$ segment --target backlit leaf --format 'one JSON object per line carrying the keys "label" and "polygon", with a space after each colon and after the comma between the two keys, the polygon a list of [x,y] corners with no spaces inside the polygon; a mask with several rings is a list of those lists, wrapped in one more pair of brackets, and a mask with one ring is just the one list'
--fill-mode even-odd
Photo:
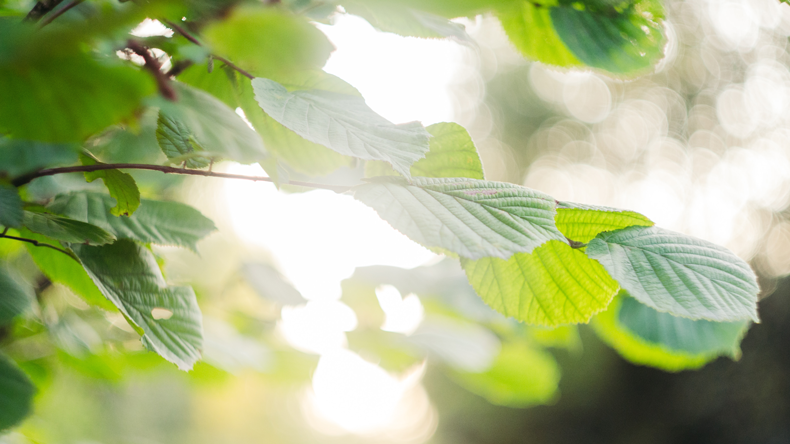
{"label": "backlit leaf", "polygon": [[497,10],[497,14],[509,39],[522,54],[530,59],[551,65],[563,67],[571,67],[581,65],[580,61],[563,42],[552,24],[550,8],[526,1],[517,1],[508,3]]}
{"label": "backlit leaf", "polygon": [[391,3],[363,1],[344,1],[342,5],[346,12],[363,18],[380,31],[390,32],[404,36],[427,38],[447,38],[460,43],[470,43],[474,40],[466,33],[464,26],[437,15]]}
{"label": "backlit leaf", "polygon": [[353,189],[354,197],[376,210],[383,219],[413,240],[429,248],[434,247],[448,250],[470,259],[476,259],[491,256],[505,259],[518,252],[528,253],[548,240],[565,240],[554,224],[555,202],[553,198],[537,191],[507,183],[457,178],[416,178],[409,184],[403,179],[394,177],[358,186]]}
{"label": "backlit leaf", "polygon": [[588,322],[593,315],[606,309],[619,289],[618,283],[611,278],[600,264],[590,259],[582,252],[569,246],[566,242],[552,240],[537,248],[530,254],[518,253],[505,260],[493,257],[483,258],[475,261],[467,260],[462,261],[470,283],[483,300],[491,307],[503,314],[529,324],[548,326]]}
{"label": "backlit leaf", "polygon": [[[132,176],[117,169],[110,169],[108,170],[100,170],[83,173],[88,182],[92,182],[97,179],[101,179],[108,190],[111,197],[115,199],[116,203],[110,210],[110,213],[115,216],[131,216],[140,205],[140,192]],[[81,155],[80,158],[83,165],[93,165],[102,163],[86,155]]]}
{"label": "backlit leaf", "polygon": [[[190,370],[200,356],[202,345],[202,318],[193,290],[189,287],[167,287],[152,252],[129,240],[119,240],[113,244],[99,247],[72,244],[72,249],[79,258],[88,274],[103,294],[114,303],[136,330],[141,331],[143,345],[184,370]],[[156,310],[170,315],[162,317],[158,315]]]}
{"label": "backlit leaf", "polygon": [[600,234],[587,245],[586,254],[601,263],[611,276],[619,282],[622,288],[639,301],[659,311],[694,319],[706,319],[716,321],[732,321],[746,319],[758,320],[756,308],[758,287],[754,273],[746,263],[728,250],[712,243],[656,227],[636,227]]}
{"label": "backlit leaf", "polygon": [[[202,151],[202,147],[199,146],[193,138],[191,131],[183,124],[179,121],[162,114],[158,118],[158,124],[156,133],[158,144],[165,155],[170,159],[191,155],[196,151]],[[185,159],[185,166],[189,168],[203,168],[209,165],[209,160],[204,158],[196,157]]]}
{"label": "backlit leaf", "polygon": [[559,202],[555,219],[557,227],[567,238],[577,242],[587,243],[594,238],[601,232],[612,231],[636,225],[643,226],[650,226],[655,225],[650,219],[636,212],[612,208],[577,204],[568,202]]}
{"label": "backlit leaf", "polygon": [[0,176],[4,175],[11,178],[36,171],[43,168],[55,166],[66,166],[77,162],[79,145],[73,144],[51,144],[32,141],[2,138],[0,142]]}

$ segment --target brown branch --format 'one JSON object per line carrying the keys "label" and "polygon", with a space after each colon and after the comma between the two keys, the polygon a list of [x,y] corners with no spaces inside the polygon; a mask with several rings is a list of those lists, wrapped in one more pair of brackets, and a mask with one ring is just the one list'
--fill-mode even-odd
{"label": "brown branch", "polygon": [[67,255],[68,256],[75,260],[77,260],[72,253],[68,251],[46,243],[42,243],[37,240],[19,237],[2,234],[0,238],[4,238],[9,239],[30,243],[37,247],[44,247],[48,248],[53,249]]}
{"label": "brown branch", "polygon": [[171,68],[166,74],[166,76],[171,78],[177,76],[181,73],[188,68],[193,65],[193,62],[189,60],[180,60],[173,63]]}
{"label": "brown branch", "polygon": [[167,74],[162,71],[161,65],[158,59],[152,56],[148,49],[136,40],[130,39],[127,43],[127,47],[132,51],[143,58],[145,63],[144,67],[152,73],[157,83],[160,94],[167,99],[174,102],[177,98],[176,93],[171,84],[171,81]]}
{"label": "brown branch", "polygon": [[[191,42],[199,46],[203,46],[201,42],[182,27],[177,24],[172,22],[168,20],[164,20],[165,24],[179,34]],[[246,77],[254,80],[255,76],[243,69],[239,67],[227,59],[223,57],[216,55],[212,55],[214,59],[218,60],[222,62],[231,68],[235,70]]]}
{"label": "brown branch", "polygon": [[44,18],[39,25],[39,29],[47,25],[66,12],[81,3],[84,0],[72,0],[63,7]]}
{"label": "brown branch", "polygon": [[[64,167],[44,169],[15,178],[12,182],[14,186],[18,187],[26,184],[37,178],[67,173],[82,172],[89,172],[101,170],[120,169],[131,169],[156,171],[168,174],[176,174],[235,179],[254,181],[274,182],[274,180],[265,176],[252,176],[232,174],[201,170],[187,169],[183,168],[159,165],[143,164],[97,164],[91,165]],[[313,188],[324,189],[340,193],[348,191],[352,187],[296,181],[288,181],[287,184],[292,185]]]}
{"label": "brown branch", "polygon": [[36,22],[38,21],[45,15],[55,8],[63,0],[39,0],[34,6],[25,18],[25,21]]}

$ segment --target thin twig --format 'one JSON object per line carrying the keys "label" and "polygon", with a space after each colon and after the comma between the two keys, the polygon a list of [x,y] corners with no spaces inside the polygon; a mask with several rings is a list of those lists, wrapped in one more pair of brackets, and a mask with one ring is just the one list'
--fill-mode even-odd
{"label": "thin twig", "polygon": [[84,0],[72,0],[58,10],[47,16],[41,21],[39,25],[39,29],[44,27],[69,10],[81,3]]}
{"label": "thin twig", "polygon": [[73,254],[68,251],[54,246],[49,244],[39,242],[39,241],[32,239],[25,238],[13,236],[2,234],[0,238],[10,239],[30,243],[38,247],[44,247],[53,249],[62,253],[76,260],[73,255]]}
{"label": "thin twig", "polygon": [[[82,172],[89,172],[101,170],[120,169],[131,169],[156,171],[168,174],[176,174],[235,179],[254,181],[274,182],[274,180],[265,176],[251,176],[216,172],[210,171],[178,168],[169,166],[145,164],[96,164],[90,165],[64,167],[44,169],[15,178],[12,182],[14,186],[18,187],[26,184],[37,178],[67,173]],[[324,189],[340,193],[348,191],[352,187],[296,181],[288,181],[287,184],[292,185],[313,188]]]}
{"label": "thin twig", "polygon": [[63,0],[42,0],[37,2],[25,18],[25,21],[37,22],[39,20],[45,15],[55,8]]}
{"label": "thin twig", "polygon": [[162,71],[162,67],[158,59],[152,56],[147,48],[139,42],[131,38],[127,43],[127,47],[132,51],[143,58],[145,63],[144,67],[152,73],[157,83],[160,94],[168,100],[175,101],[177,97],[171,83],[171,79]]}
{"label": "thin twig", "polygon": [[[199,46],[203,46],[201,42],[182,27],[177,24],[173,22],[168,20],[163,20],[166,25],[191,42]],[[246,77],[254,80],[255,76],[243,69],[239,67],[227,59],[223,57],[216,55],[212,55],[214,59],[218,60],[222,62],[231,68],[235,70]]]}

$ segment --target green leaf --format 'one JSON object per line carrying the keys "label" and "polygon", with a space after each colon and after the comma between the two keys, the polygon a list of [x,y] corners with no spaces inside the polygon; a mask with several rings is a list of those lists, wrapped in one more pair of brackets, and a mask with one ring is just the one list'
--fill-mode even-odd
{"label": "green leaf", "polygon": [[128,217],[114,217],[109,214],[113,203],[110,197],[104,194],[88,192],[76,192],[57,196],[46,208],[57,214],[97,226],[121,239],[125,238],[145,243],[152,243],[162,245],[175,245],[196,250],[198,241],[217,229],[212,221],[190,206],[181,203],[158,201],[143,199],[137,212]]}
{"label": "green leaf", "polygon": [[12,178],[44,168],[54,166],[66,166],[77,162],[79,145],[55,144],[50,144],[32,141],[5,138],[0,140],[0,176],[6,176]]}
{"label": "green leaf", "polygon": [[506,4],[498,9],[497,14],[509,39],[520,52],[527,58],[551,65],[563,67],[572,67],[582,65],[579,60],[563,42],[553,26],[550,10],[555,9],[525,1],[519,1]]}
{"label": "green leaf", "polygon": [[[287,164],[296,171],[312,176],[324,176],[339,168],[350,164],[353,159],[332,150],[324,146],[310,141],[297,134],[276,121],[262,110],[255,99],[251,83],[245,79],[241,79],[240,83],[243,87],[243,91],[240,95],[240,103],[245,115],[255,129],[261,136],[267,149],[279,159]],[[313,71],[300,73],[290,77],[284,86],[290,90],[317,89],[355,95],[359,95],[358,91],[350,85],[338,78],[322,71]]]}
{"label": "green leaf", "polygon": [[[0,82],[3,86],[0,96],[0,103],[15,105],[0,107],[0,130],[17,138],[54,142],[82,142],[89,136],[106,127],[132,117],[144,97],[155,91],[151,76],[137,69],[126,66],[114,66],[98,62],[88,55],[71,53],[40,54],[19,50],[16,56],[0,60]],[[7,27],[7,20],[0,26]]]}
{"label": "green leaf", "polygon": [[639,302],[635,299],[629,297],[623,299],[618,316],[619,324],[647,342],[661,345],[669,350],[685,352],[693,354],[715,355],[724,354],[737,358],[740,354],[739,344],[749,325],[749,321],[723,322],[716,322],[705,320],[694,320],[673,316],[667,313],[659,312]]}
{"label": "green leaf", "polygon": [[252,8],[248,7],[235,9],[228,17],[209,26],[201,33],[215,54],[225,56],[241,67],[257,76],[284,79],[291,73],[307,69],[321,68],[326,62],[334,48],[325,35],[303,18],[277,8],[264,7]]}
{"label": "green leaf", "polygon": [[[158,144],[165,155],[170,159],[186,156],[194,153],[197,144],[190,130],[179,121],[171,118],[163,114],[160,114],[156,133]],[[204,158],[195,157],[186,159],[185,166],[189,168],[203,168],[209,165],[209,160]],[[198,151],[202,151],[202,147],[197,146]]]}
{"label": "green leaf", "polygon": [[0,225],[7,227],[17,227],[21,226],[23,215],[23,205],[17,189],[13,186],[0,183]]}
{"label": "green leaf", "polygon": [[242,272],[246,280],[258,295],[282,305],[298,305],[307,302],[298,290],[290,283],[275,269],[269,265],[257,263],[248,263],[243,265]]}
{"label": "green leaf", "polygon": [[190,370],[200,357],[202,345],[202,329],[201,314],[193,290],[189,287],[168,287],[162,276],[153,254],[143,247],[128,240],[119,240],[113,244],[99,247],[72,244],[72,249],[79,258],[88,274],[101,291],[124,315],[133,327],[142,332],[143,345],[184,370]]}
{"label": "green leaf", "polygon": [[32,288],[28,284],[23,283],[16,279],[2,266],[0,266],[0,327],[8,324],[13,318],[22,313],[30,306],[34,296]]}
{"label": "green leaf", "polygon": [[579,60],[588,66],[603,69],[612,73],[627,74],[646,70],[654,65],[662,56],[664,42],[663,27],[652,14],[641,10],[639,1],[623,2],[626,6],[588,3],[582,8],[577,8],[571,5],[551,8],[550,13],[554,28],[564,43]]}
{"label": "green leaf", "polygon": [[347,13],[362,17],[378,30],[393,33],[404,36],[427,38],[448,38],[457,42],[467,44],[473,41],[466,32],[464,26],[437,15],[391,3],[363,1],[343,1],[343,7]]}
{"label": "green leaf", "polygon": [[577,242],[587,243],[602,232],[613,231],[631,226],[651,226],[655,225],[650,219],[636,212],[605,207],[584,205],[567,202],[559,202],[555,219],[557,227],[567,238]]}
{"label": "green leaf", "polygon": [[588,322],[593,315],[606,309],[620,288],[599,263],[590,259],[582,252],[561,241],[552,240],[537,248],[530,254],[518,253],[505,260],[493,256],[474,261],[461,260],[469,281],[483,301],[502,314],[530,324],[548,326]]}
{"label": "green leaf", "polygon": [[[225,103],[229,107],[233,109],[239,106],[239,99],[236,86],[240,79],[236,71],[227,66],[216,68],[211,72],[208,71],[207,64],[202,64],[191,67],[177,76],[178,80],[183,83],[206,92]],[[215,60],[215,64],[222,63]]]}
{"label": "green leaf", "polygon": [[651,342],[641,337],[622,325],[619,320],[619,315],[622,303],[629,297],[617,297],[609,309],[594,318],[591,324],[597,335],[627,360],[636,364],[646,365],[674,372],[683,370],[700,368],[708,362],[716,357],[717,353],[709,354],[696,354],[680,350],[673,350],[659,343]]}
{"label": "green leaf", "polygon": [[481,373],[453,372],[452,377],[455,381],[468,390],[483,397],[493,404],[514,407],[525,407],[537,404],[548,404],[556,398],[560,374],[559,366],[549,353],[519,344],[505,344],[491,369]]}
{"label": "green leaf", "polygon": [[[88,182],[92,182],[97,179],[101,179],[108,190],[111,197],[115,199],[116,203],[110,210],[110,213],[115,216],[131,216],[140,205],[140,192],[132,176],[117,169],[111,169],[109,170],[101,170],[90,172],[85,172],[84,175]],[[79,155],[83,165],[93,165],[102,163],[87,155]]]}
{"label": "green leaf", "polygon": [[[416,10],[424,11],[447,18],[466,17],[473,17],[478,14],[483,14],[487,12],[492,8],[514,2],[514,0],[455,0],[451,1],[445,0],[359,0],[357,2],[378,10],[384,6],[397,5],[402,8],[410,8]],[[344,8],[347,2],[342,2]]]}
{"label": "green leaf", "polygon": [[31,412],[33,397],[36,391],[34,386],[25,373],[8,358],[4,355],[0,353],[0,430],[5,430],[21,422]]}
{"label": "green leaf", "polygon": [[586,254],[601,263],[611,276],[616,279],[624,290],[641,302],[659,311],[694,319],[706,319],[716,321],[732,321],[746,319],[758,320],[756,308],[758,287],[754,273],[746,263],[727,249],[702,240],[656,227],[631,227],[613,232],[600,234],[587,245]]}
{"label": "green leaf", "polygon": [[52,214],[28,211],[24,211],[23,225],[29,230],[49,237],[60,241],[74,243],[83,243],[91,245],[101,245],[113,242],[116,238],[115,236],[101,228],[87,223]]}
{"label": "green leaf", "polygon": [[304,138],[332,149],[342,154],[369,160],[384,160],[392,164],[396,171],[409,178],[409,168],[415,161],[423,157],[428,150],[428,141],[429,135],[420,123],[414,122],[398,125],[393,124],[371,110],[361,97],[318,89],[289,92],[285,87],[269,79],[257,78],[251,81],[256,99],[263,110],[275,120]]}
{"label": "green leaf", "polygon": [[[116,311],[115,306],[101,293],[80,264],[75,258],[49,248],[39,247],[26,243],[27,250],[34,262],[48,279],[54,283],[59,283],[69,288],[72,292],[81,297],[89,304],[110,311]],[[22,229],[21,236],[36,240],[40,242],[61,247],[55,240]]]}
{"label": "green leaf", "polygon": [[253,131],[234,111],[221,101],[207,93],[183,84],[175,82],[173,86],[179,98],[176,103],[164,101],[160,102],[160,122],[163,117],[176,122],[188,130],[191,135],[204,152],[210,155],[247,164],[255,163],[268,156],[260,136]]}
{"label": "green leaf", "polygon": [[429,248],[434,247],[448,250],[470,259],[477,259],[489,256],[499,257],[505,259],[518,252],[528,253],[548,240],[565,240],[554,224],[555,200],[549,196],[534,190],[507,183],[457,178],[416,178],[409,184],[404,179],[393,177],[358,186],[353,189],[354,197],[375,209],[382,218],[413,240]]}

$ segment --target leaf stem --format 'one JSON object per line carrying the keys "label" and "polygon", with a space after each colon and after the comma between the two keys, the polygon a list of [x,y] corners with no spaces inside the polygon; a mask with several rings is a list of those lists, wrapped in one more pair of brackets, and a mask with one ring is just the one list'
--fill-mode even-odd
{"label": "leaf stem", "polygon": [[39,0],[34,6],[24,19],[28,21],[36,22],[42,18],[45,15],[56,7],[63,0]]}
{"label": "leaf stem", "polygon": [[[27,184],[36,178],[66,173],[99,171],[99,170],[122,169],[151,170],[169,174],[178,174],[255,181],[274,182],[274,180],[266,176],[253,176],[223,173],[210,171],[179,168],[169,166],[145,164],[127,164],[119,163],[117,164],[100,164],[76,166],[43,169],[38,171],[20,176],[12,180],[12,184],[17,187]],[[352,187],[348,186],[342,186],[296,181],[288,181],[287,184],[312,188],[324,189],[340,193],[347,191]]]}
{"label": "leaf stem", "polygon": [[77,260],[72,253],[68,251],[46,243],[42,243],[36,240],[32,239],[24,238],[20,237],[12,236],[5,234],[7,228],[0,237],[13,240],[30,243],[37,247],[44,247],[53,249],[67,255],[73,259]]}
{"label": "leaf stem", "polygon": [[[199,46],[203,46],[201,42],[182,27],[168,20],[164,20],[165,24],[191,42]],[[213,58],[222,62],[228,66],[251,80],[255,78],[255,76],[243,69],[239,67],[227,59],[218,55],[212,54]]]}
{"label": "leaf stem", "polygon": [[72,0],[58,10],[47,16],[41,21],[39,25],[39,29],[42,28],[50,23],[69,10],[81,3],[84,0]]}

